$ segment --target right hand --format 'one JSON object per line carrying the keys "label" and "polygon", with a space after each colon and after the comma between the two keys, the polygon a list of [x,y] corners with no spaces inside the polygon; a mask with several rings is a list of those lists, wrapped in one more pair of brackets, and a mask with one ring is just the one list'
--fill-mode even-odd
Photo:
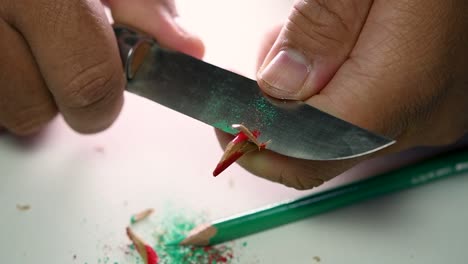
{"label": "right hand", "polygon": [[[75,130],[82,133],[93,133],[103,130],[111,125],[122,107],[125,82],[114,33],[99,0],[1,0],[0,6],[0,125],[16,135],[29,135],[37,132],[60,111],[66,122]],[[175,23],[177,14],[173,0],[109,0],[108,4],[112,10],[114,19],[119,22],[136,28],[152,35],[163,45],[199,58],[203,56],[204,48],[200,40],[182,29]]]}
{"label": "right hand", "polygon": [[[273,97],[284,99],[300,100],[323,111],[373,132],[395,139],[396,144],[377,152],[352,159],[325,161],[315,161],[292,158],[269,151],[251,152],[238,162],[255,175],[299,189],[309,189],[320,185],[356,165],[364,160],[421,146],[432,147],[454,143],[468,132],[468,118],[466,114],[468,103],[468,52],[467,48],[468,38],[467,1],[451,1],[445,2],[434,0],[388,1],[347,0],[337,1],[310,0],[297,0],[289,17],[283,27],[270,33],[260,54],[261,65],[257,75],[259,84],[263,92]],[[225,135],[219,134],[223,145],[231,139]]]}

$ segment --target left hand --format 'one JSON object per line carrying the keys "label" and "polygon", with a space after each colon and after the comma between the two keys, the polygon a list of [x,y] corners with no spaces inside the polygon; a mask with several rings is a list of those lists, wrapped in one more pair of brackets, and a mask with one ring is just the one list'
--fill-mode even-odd
{"label": "left hand", "polygon": [[197,58],[202,58],[204,54],[204,46],[202,42],[197,36],[183,28],[179,22],[180,21],[174,0],[108,0],[103,1],[111,9],[113,18],[116,23],[120,23],[142,31],[152,36],[157,39],[159,44],[163,46],[177,51],[182,52]]}
{"label": "left hand", "polygon": [[[67,123],[75,130],[82,133],[96,133],[109,127],[119,114],[123,101],[124,78],[114,35],[99,0],[85,0],[75,1],[71,4],[64,0],[52,0],[35,1],[0,1],[0,45],[5,48],[0,57],[0,133],[3,127],[11,133],[22,136],[35,135],[60,111]],[[174,0],[107,0],[103,2],[110,7],[115,21],[143,31],[157,39],[162,46],[200,58],[204,55],[204,46],[200,39],[180,26]]]}
{"label": "left hand", "polygon": [[[361,127],[397,140],[396,144],[377,153],[360,158],[338,161],[310,161],[291,158],[269,151],[253,152],[238,161],[241,165],[258,176],[299,189],[308,189],[318,186],[364,160],[386,153],[395,152],[422,145],[433,146],[452,143],[468,132],[468,20],[466,14],[468,7],[467,1],[407,0],[386,1],[382,0],[344,0],[340,1],[302,0],[297,2],[285,25],[269,34],[261,53],[258,82],[264,92],[276,98],[301,100],[315,107]],[[231,138],[227,134],[217,133],[223,145]]]}

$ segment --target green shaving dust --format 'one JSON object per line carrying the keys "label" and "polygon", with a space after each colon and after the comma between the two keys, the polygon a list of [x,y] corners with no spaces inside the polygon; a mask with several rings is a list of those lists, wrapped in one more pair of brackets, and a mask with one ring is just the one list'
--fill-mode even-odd
{"label": "green shaving dust", "polygon": [[[218,264],[233,263],[234,259],[234,254],[233,249],[230,243],[214,246],[199,247],[187,246],[182,246],[166,245],[172,242],[182,239],[195,227],[206,222],[206,218],[202,215],[190,214],[190,218],[185,212],[179,212],[175,210],[171,210],[163,214],[159,214],[149,219],[150,223],[152,227],[150,232],[152,239],[147,241],[148,245],[153,245],[153,249],[157,252],[159,259],[158,264],[173,264],[194,263]],[[131,254],[136,258],[135,263],[143,263],[137,254]],[[134,248],[130,250],[135,252]]]}
{"label": "green shaving dust", "polygon": [[154,249],[158,252],[160,259],[159,263],[163,264],[176,263],[208,263],[212,264],[219,263],[230,263],[230,261],[233,257],[233,253],[231,248],[224,245],[213,247],[172,246],[166,246],[166,244],[179,240],[186,236],[191,230],[204,221],[195,221],[185,216],[179,215],[175,216],[169,217],[163,221],[164,230],[160,230],[163,232],[154,232],[153,235],[156,241]]}

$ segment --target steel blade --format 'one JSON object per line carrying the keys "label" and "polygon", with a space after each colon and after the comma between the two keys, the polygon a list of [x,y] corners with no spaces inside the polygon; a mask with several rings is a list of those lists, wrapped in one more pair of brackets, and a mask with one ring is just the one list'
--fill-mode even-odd
{"label": "steel blade", "polygon": [[239,131],[232,129],[231,124],[242,124],[252,130],[260,131],[259,141],[272,141],[267,145],[267,149],[292,157],[313,160],[329,160],[349,158],[366,154],[383,148],[393,143],[393,141],[360,128],[310,106],[302,102],[277,100],[268,97],[263,94],[255,81],[183,54],[164,49],[154,44],[133,78],[129,81],[127,90],[222,130],[233,135]]}

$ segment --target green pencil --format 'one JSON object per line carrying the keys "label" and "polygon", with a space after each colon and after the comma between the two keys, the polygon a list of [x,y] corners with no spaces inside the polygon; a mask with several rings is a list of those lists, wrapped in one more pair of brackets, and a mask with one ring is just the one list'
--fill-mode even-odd
{"label": "green pencil", "polygon": [[197,227],[186,237],[174,242],[168,245],[193,245],[200,246],[217,244],[249,235],[296,221],[361,201],[386,194],[410,188],[444,178],[461,174],[468,171],[468,150],[452,153],[430,159],[374,177],[294,200],[270,206],[225,219],[218,220],[210,224]]}

